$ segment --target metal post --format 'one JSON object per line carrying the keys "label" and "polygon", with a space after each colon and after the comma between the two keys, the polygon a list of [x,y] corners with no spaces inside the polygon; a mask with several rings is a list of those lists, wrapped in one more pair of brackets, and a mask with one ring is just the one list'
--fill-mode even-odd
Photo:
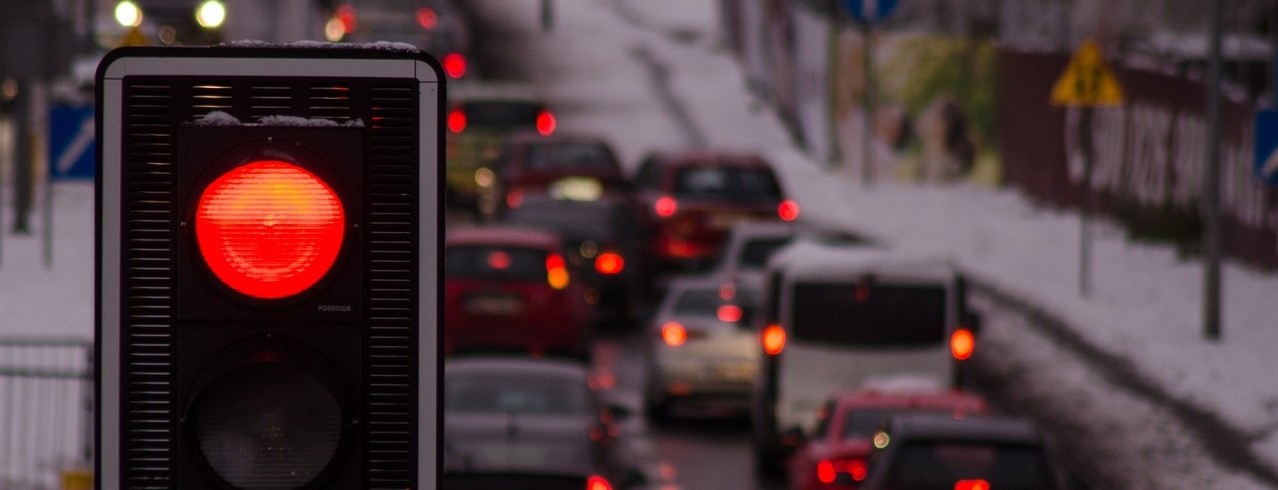
{"label": "metal post", "polygon": [[863,137],[863,187],[869,187],[874,179],[873,129],[875,106],[874,94],[875,88],[873,66],[872,30],[871,23],[868,18],[861,22],[863,35],[864,55],[864,77],[865,81],[863,103],[864,118]]}
{"label": "metal post", "polygon": [[1081,224],[1080,237],[1079,288],[1081,297],[1089,297],[1091,286],[1091,219],[1093,204],[1091,184],[1093,169],[1093,160],[1094,156],[1092,131],[1093,121],[1093,106],[1085,105],[1080,108],[1079,135],[1079,142],[1084,164],[1083,173],[1082,198],[1080,218]]}
{"label": "metal post", "polygon": [[1205,184],[1204,235],[1205,265],[1203,291],[1203,325],[1205,339],[1218,340],[1221,335],[1221,257],[1223,250],[1221,203],[1221,117],[1220,88],[1222,75],[1221,46],[1223,0],[1213,0],[1211,4],[1210,23],[1210,47],[1207,92],[1207,105],[1209,132],[1207,163],[1208,167],[1207,180]]}
{"label": "metal post", "polygon": [[842,14],[836,5],[832,1],[828,10],[830,21],[830,29],[827,41],[826,108],[826,124],[829,143],[828,166],[834,168],[842,166],[842,153],[837,132],[837,102],[839,93],[838,76],[839,58],[838,53],[839,41],[843,25]]}

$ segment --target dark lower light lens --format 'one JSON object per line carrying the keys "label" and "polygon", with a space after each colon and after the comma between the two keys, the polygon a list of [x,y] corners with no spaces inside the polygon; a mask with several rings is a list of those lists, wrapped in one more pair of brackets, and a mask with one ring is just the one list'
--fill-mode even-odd
{"label": "dark lower light lens", "polygon": [[233,369],[211,383],[199,396],[194,407],[194,432],[199,448],[210,468],[227,483],[239,490],[296,489],[309,484],[321,474],[337,453],[342,433],[342,409],[337,399],[325,386],[295,366],[276,363],[255,363]]}

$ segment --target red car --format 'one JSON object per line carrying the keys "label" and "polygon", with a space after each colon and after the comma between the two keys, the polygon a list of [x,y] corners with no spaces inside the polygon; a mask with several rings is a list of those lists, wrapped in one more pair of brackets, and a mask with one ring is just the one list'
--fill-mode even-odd
{"label": "red car", "polygon": [[989,409],[985,401],[980,395],[953,391],[889,391],[861,390],[836,395],[827,401],[818,414],[817,428],[812,437],[798,447],[789,462],[789,489],[794,490],[814,490],[853,489],[867,477],[866,461],[873,450],[872,438],[887,416],[905,413],[949,413],[956,417],[984,415]]}
{"label": "red car", "polygon": [[605,194],[618,195],[628,202],[631,198],[628,181],[611,145],[599,137],[585,135],[560,133],[545,135],[529,131],[520,131],[509,136],[503,146],[500,155],[493,164],[496,181],[481,192],[481,211],[486,218],[492,218],[506,209],[518,207],[526,196],[538,194],[548,194],[557,199],[577,201],[596,201]]}
{"label": "red car", "polygon": [[652,154],[642,161],[634,179],[638,199],[648,212],[650,227],[648,250],[656,262],[665,266],[701,268],[709,266],[722,249],[730,228],[739,221],[755,219],[792,221],[798,218],[799,208],[794,201],[787,199],[769,163],[757,155],[708,152],[667,153]]}
{"label": "red car", "polygon": [[590,316],[581,281],[573,275],[562,253],[563,244],[557,235],[542,231],[511,228],[486,227],[452,229],[447,231],[445,243],[444,286],[444,345],[446,354],[464,351],[520,351],[535,355],[558,354],[584,358],[589,351]]}

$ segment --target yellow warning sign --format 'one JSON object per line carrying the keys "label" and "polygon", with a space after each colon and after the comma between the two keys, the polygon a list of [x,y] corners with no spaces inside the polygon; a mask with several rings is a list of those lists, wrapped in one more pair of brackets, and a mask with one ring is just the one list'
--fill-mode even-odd
{"label": "yellow warning sign", "polygon": [[1117,106],[1123,103],[1124,96],[1122,88],[1114,74],[1105,63],[1099,45],[1091,40],[1086,40],[1074,53],[1065,71],[1055,84],[1051,92],[1050,101],[1053,106]]}

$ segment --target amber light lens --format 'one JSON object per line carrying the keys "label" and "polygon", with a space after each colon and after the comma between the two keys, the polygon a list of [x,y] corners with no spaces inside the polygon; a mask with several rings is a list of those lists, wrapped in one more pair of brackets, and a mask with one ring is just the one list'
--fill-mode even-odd
{"label": "amber light lens", "polygon": [[264,299],[286,298],[306,290],[322,279],[336,261],[343,242],[345,217],[341,201],[331,187],[312,173],[296,165],[276,160],[262,160],[240,166],[217,178],[205,189],[198,202],[195,219],[195,232],[200,252],[213,274],[231,288],[248,296]]}
{"label": "amber light lens", "polygon": [[781,353],[784,348],[786,341],[786,334],[783,328],[779,325],[775,324],[771,324],[764,329],[761,336],[761,343],[766,354],[775,356]]}
{"label": "amber light lens", "polygon": [[955,330],[951,337],[951,351],[954,358],[961,361],[970,358],[974,351],[975,347],[975,335],[969,330],[961,328]]}

